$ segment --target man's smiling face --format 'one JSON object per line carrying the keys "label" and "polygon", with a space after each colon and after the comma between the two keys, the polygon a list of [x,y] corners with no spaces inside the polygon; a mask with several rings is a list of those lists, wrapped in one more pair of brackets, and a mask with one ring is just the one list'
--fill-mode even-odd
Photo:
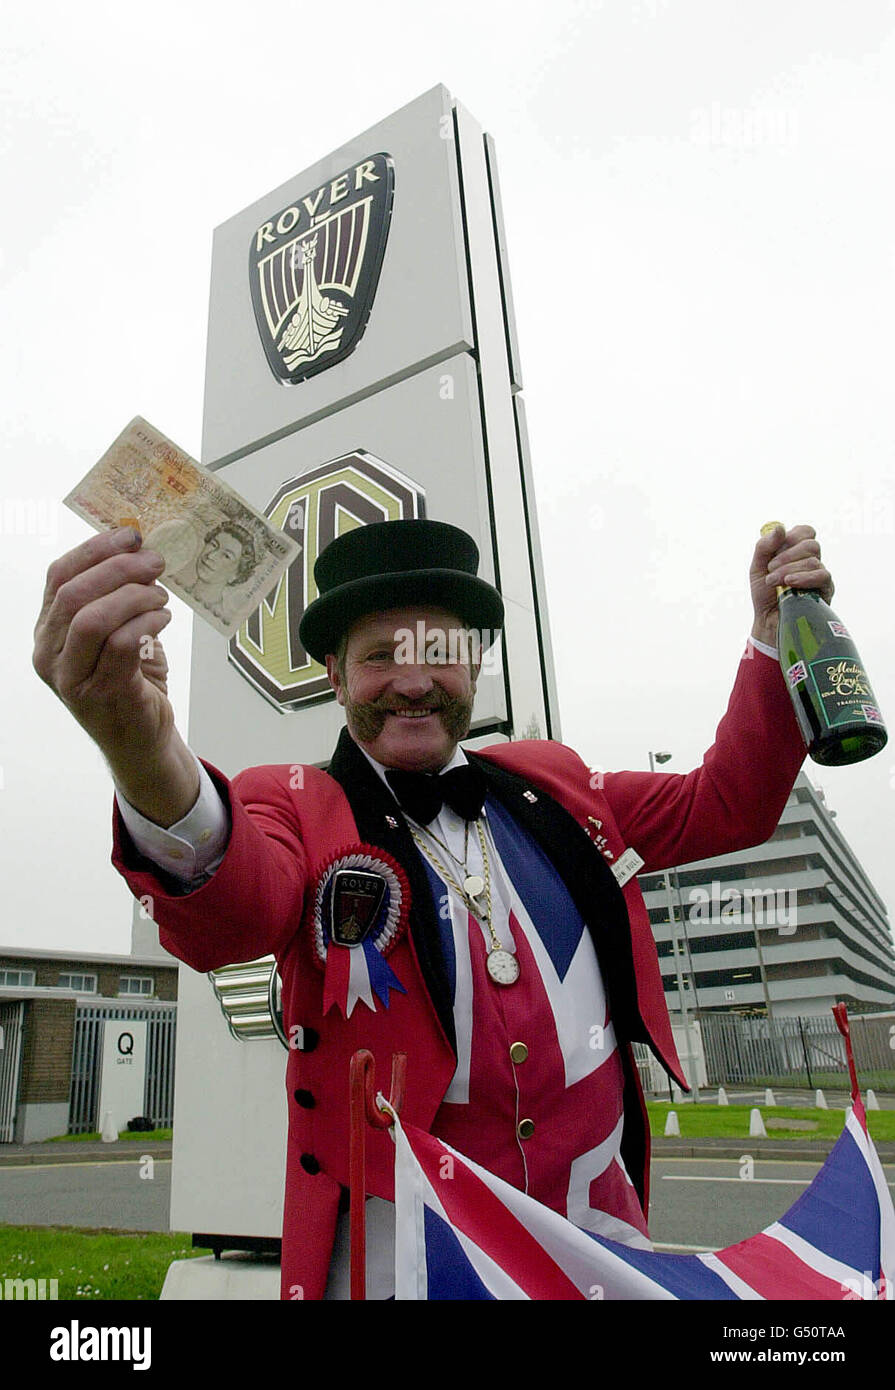
{"label": "man's smiling face", "polygon": [[[449,761],[459,740],[468,732],[474,700],[476,672],[468,662],[461,620],[443,610],[414,607],[367,615],[351,627],[341,668],[334,654],[326,655],[327,672],[339,703],[345,707],[348,728],[355,741],[383,766],[414,771],[437,771]],[[415,641],[418,633],[444,634],[437,651],[433,643]],[[441,659],[426,661],[427,649]]]}

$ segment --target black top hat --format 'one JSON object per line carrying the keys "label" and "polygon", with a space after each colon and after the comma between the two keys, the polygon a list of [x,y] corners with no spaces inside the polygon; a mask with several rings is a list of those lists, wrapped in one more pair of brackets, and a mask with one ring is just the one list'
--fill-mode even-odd
{"label": "black top hat", "polygon": [[413,605],[439,607],[459,617],[467,627],[481,632],[482,650],[490,646],[503,623],[504,609],[500,593],[476,574],[480,554],[473,538],[457,527],[437,521],[422,519],[365,524],[338,537],[322,551],[313,568],[319,597],[308,606],[300,622],[299,637],[307,652],[321,663],[328,652],[335,652],[340,640],[355,620],[374,612]]}

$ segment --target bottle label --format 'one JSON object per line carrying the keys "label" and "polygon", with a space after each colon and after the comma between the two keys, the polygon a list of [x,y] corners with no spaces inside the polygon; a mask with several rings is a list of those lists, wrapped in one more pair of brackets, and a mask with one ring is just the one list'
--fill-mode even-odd
{"label": "bottle label", "polygon": [[806,680],[808,673],[804,661],[798,661],[788,668],[786,674],[788,683],[791,688]]}
{"label": "bottle label", "polygon": [[845,638],[850,640],[850,634],[843,624],[838,621],[828,621],[828,626],[831,632],[835,636]]}
{"label": "bottle label", "polygon": [[869,681],[861,664],[851,658],[828,658],[810,662],[809,667],[812,681],[819,698],[819,706],[825,723],[830,728],[859,719],[869,722],[882,722]]}

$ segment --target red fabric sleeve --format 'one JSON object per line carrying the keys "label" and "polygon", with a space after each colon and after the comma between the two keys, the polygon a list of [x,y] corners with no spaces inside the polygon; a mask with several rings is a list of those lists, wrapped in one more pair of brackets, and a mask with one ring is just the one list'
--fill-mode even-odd
{"label": "red fabric sleeve", "polygon": [[116,806],[113,815],[113,862],[136,897],[152,899],[147,908],[158,926],[162,946],[200,972],[282,951],[300,924],[308,875],[306,857],[288,783],[289,765],[255,767],[242,772],[231,782],[209,763],[203,763],[229,808],[232,832],[223,860],[210,879],[187,893],[136,851]]}
{"label": "red fabric sleeve", "polygon": [[719,855],[765,842],[774,831],[807,752],[778,662],[750,647],[740,664],[728,707],[701,765],[686,775],[639,772],[605,773],[604,788],[625,843],[634,845],[645,862],[643,873]]}

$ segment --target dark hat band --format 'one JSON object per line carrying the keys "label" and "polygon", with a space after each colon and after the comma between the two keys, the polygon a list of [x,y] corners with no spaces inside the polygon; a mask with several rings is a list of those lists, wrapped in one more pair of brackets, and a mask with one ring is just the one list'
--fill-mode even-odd
{"label": "dark hat band", "polygon": [[439,608],[455,616],[465,627],[480,633],[483,652],[492,645],[503,625],[504,605],[499,592],[485,581],[476,576],[450,570],[425,570],[398,574],[374,575],[347,582],[322,595],[309,606],[301,620],[299,634],[306,651],[317,661],[323,662],[328,652],[335,652],[341,639],[356,621],[372,614],[408,607]]}
{"label": "dark hat band", "polygon": [[313,569],[319,597],[308,606],[300,621],[299,636],[307,652],[320,663],[335,648],[353,623],[369,614],[407,607],[437,607],[455,616],[468,628],[480,632],[482,647],[490,646],[503,623],[504,605],[498,590],[476,575],[480,553],[472,537],[454,525],[426,519],[373,523],[352,529],[333,540],[321,553]]}

